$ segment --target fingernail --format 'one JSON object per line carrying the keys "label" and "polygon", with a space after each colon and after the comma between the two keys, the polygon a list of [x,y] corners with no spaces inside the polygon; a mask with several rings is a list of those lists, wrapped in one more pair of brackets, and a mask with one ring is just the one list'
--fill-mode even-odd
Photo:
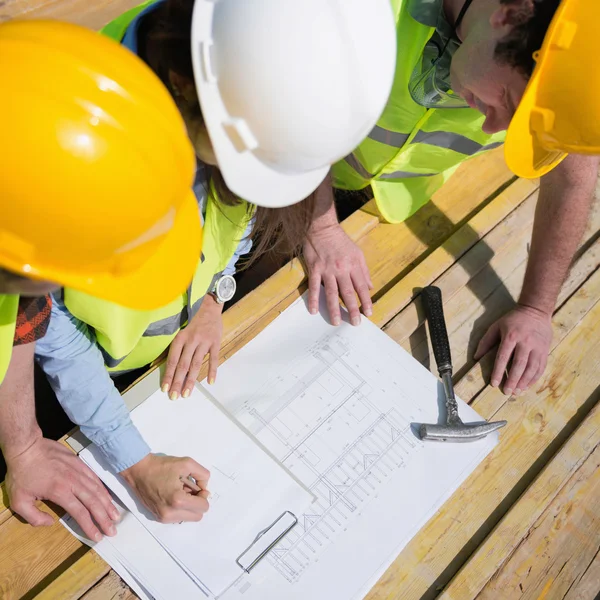
{"label": "fingernail", "polygon": [[494,387],[498,387],[499,383],[499,381],[495,379],[494,378],[491,382],[491,386]]}
{"label": "fingernail", "polygon": [[518,388],[517,387],[514,391],[514,395],[517,396],[519,396],[522,392],[522,390]]}
{"label": "fingernail", "polygon": [[116,508],[112,508],[110,512],[111,518],[113,521],[118,522],[120,521],[120,514]]}
{"label": "fingernail", "polygon": [[173,400],[177,400],[179,396],[180,395],[176,392],[172,392],[170,395],[170,399]]}
{"label": "fingernail", "polygon": [[351,321],[351,322],[353,326],[358,326],[360,323],[360,317],[353,317]]}
{"label": "fingernail", "polygon": [[190,391],[189,389],[185,389],[182,394],[183,399],[184,398],[188,398],[189,397],[191,392]]}
{"label": "fingernail", "polygon": [[165,383],[162,387],[162,392],[167,393],[169,391],[169,387],[170,387],[168,383]]}
{"label": "fingernail", "polygon": [[365,316],[370,317],[372,316],[373,312],[371,308],[368,308],[364,310],[364,312]]}
{"label": "fingernail", "polygon": [[334,317],[333,320],[333,325],[338,326],[340,323],[340,317]]}
{"label": "fingernail", "polygon": [[505,394],[509,396],[512,395],[513,390],[510,388],[506,388],[504,391]]}
{"label": "fingernail", "polygon": [[98,532],[94,534],[94,540],[98,542],[100,542],[101,541],[103,536]]}
{"label": "fingernail", "polygon": [[114,525],[110,525],[112,526],[109,526],[108,531],[109,535],[112,536],[116,535],[117,531],[115,526]]}
{"label": "fingernail", "polygon": [[313,315],[317,314],[317,309],[315,307],[311,307],[309,308],[309,312],[312,316]]}
{"label": "fingernail", "polygon": [[215,379],[214,377],[210,377],[208,380],[208,382],[211,386],[212,385],[215,383]]}

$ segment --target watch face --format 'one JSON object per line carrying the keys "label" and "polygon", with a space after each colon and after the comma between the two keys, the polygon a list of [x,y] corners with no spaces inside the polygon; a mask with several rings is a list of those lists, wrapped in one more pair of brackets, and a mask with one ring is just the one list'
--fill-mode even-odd
{"label": "watch face", "polygon": [[216,289],[217,296],[224,302],[228,301],[232,299],[235,293],[236,287],[236,283],[234,278],[230,276],[224,276],[218,281]]}

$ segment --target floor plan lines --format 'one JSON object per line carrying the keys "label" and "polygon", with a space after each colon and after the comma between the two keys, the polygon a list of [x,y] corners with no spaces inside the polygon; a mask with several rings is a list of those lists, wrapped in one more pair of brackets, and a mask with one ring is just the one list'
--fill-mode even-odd
{"label": "floor plan lines", "polygon": [[[384,381],[375,365],[364,364],[364,370],[356,362],[356,350],[347,338],[335,332],[323,336],[313,345],[302,359],[293,363],[287,371],[264,383],[255,394],[244,402],[235,416],[318,498],[308,512],[300,517],[298,525],[269,556],[270,563],[289,581],[293,582],[360,513],[362,508],[376,497],[382,486],[402,469],[408,459],[422,444],[412,433],[409,422],[394,405],[401,397],[395,389],[395,381]],[[369,381],[362,375],[363,370],[374,377]]]}
{"label": "floor plan lines", "polygon": [[[269,557],[271,564],[290,582],[295,581],[337,535],[342,533],[350,521],[358,516],[363,505],[376,497],[381,486],[401,468],[420,442],[413,440],[409,424],[405,422],[397,411],[392,410],[388,413],[379,415],[371,425],[339,456],[320,473],[310,489],[317,497],[310,510],[301,517],[295,529]],[[295,452],[302,462],[307,461],[302,444]],[[283,463],[287,466],[292,461],[291,457]],[[318,471],[311,462],[310,467]],[[291,468],[296,475],[297,469]]]}
{"label": "floor plan lines", "polygon": [[[297,514],[297,525],[274,547],[248,576],[240,579],[224,600],[360,600],[401,550],[469,474],[497,442],[493,437],[471,444],[442,445],[422,442],[415,434],[417,424],[437,421],[440,392],[439,380],[366,318],[359,328],[344,322],[336,328],[327,322],[325,302],[321,302],[321,317],[308,314],[304,296],[284,311],[274,323],[220,367],[220,381],[206,388],[283,466],[313,494],[314,500]],[[469,406],[459,400],[461,415],[473,421],[479,418]]]}

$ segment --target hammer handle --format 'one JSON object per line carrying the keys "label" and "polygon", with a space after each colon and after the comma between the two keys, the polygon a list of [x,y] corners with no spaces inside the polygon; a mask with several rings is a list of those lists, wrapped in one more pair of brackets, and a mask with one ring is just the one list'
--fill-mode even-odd
{"label": "hammer handle", "polygon": [[439,373],[441,377],[444,373],[452,372],[452,367],[450,346],[444,316],[441,290],[435,286],[428,286],[422,289],[422,299],[425,312],[428,323],[432,346]]}

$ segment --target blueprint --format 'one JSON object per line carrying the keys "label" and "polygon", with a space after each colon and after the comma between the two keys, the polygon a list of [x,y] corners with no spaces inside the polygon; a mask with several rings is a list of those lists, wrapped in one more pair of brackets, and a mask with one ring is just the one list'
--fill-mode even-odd
{"label": "blueprint", "polygon": [[[162,524],[156,520],[139,501],[121,477],[114,474],[96,446],[90,446],[81,452],[80,457],[101,479],[130,512],[117,527],[119,540],[105,543],[104,551],[119,558],[121,565],[130,564],[128,570],[150,591],[160,589],[159,585],[152,584],[157,573],[163,577],[170,595],[156,593],[151,595],[159,599],[174,600],[189,594],[177,591],[168,570],[179,573],[181,590],[189,588],[188,576],[199,589],[195,597],[218,596],[244,572],[235,559],[252,546],[257,535],[288,511],[295,515],[300,514],[313,500],[311,494],[245,432],[220,408],[195,387],[190,396],[172,403],[164,392],[158,390],[132,411],[132,420],[154,452],[177,456],[190,456],[210,470],[210,508],[200,522]],[[140,546],[149,551],[142,560]]]}
{"label": "blueprint", "polygon": [[[443,389],[435,377],[367,319],[357,328],[344,321],[340,327],[332,327],[323,315],[309,316],[303,297],[281,314],[271,325],[221,366],[215,385],[202,384],[209,394],[226,408],[258,441],[318,498],[299,518],[299,524],[250,572],[223,595],[228,600],[332,599],[346,600],[363,597],[409,541],[497,444],[497,434],[471,444],[424,443],[417,437],[415,424],[438,421],[438,403]],[[469,406],[460,401],[460,415],[466,421],[482,420]]]}

